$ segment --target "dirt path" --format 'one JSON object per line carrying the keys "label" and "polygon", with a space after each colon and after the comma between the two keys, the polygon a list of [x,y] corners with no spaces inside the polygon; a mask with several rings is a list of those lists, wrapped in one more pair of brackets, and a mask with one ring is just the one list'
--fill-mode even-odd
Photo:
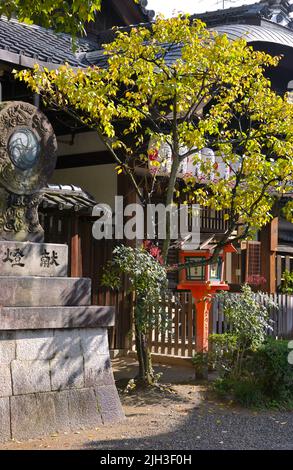
{"label": "dirt path", "polygon": [[[164,382],[172,382],[172,391],[146,391],[131,395],[120,394],[126,416],[126,421],[113,425],[108,425],[92,430],[83,430],[72,433],[55,434],[49,437],[22,442],[12,442],[0,445],[0,449],[101,449],[105,450],[116,449],[151,449],[158,450],[225,449],[293,449],[293,413],[267,412],[254,412],[241,409],[229,404],[205,398],[205,386],[196,384],[191,369],[162,367],[165,371]],[[132,376],[135,365],[131,361],[121,365],[114,362],[114,366],[119,383],[122,377]]]}

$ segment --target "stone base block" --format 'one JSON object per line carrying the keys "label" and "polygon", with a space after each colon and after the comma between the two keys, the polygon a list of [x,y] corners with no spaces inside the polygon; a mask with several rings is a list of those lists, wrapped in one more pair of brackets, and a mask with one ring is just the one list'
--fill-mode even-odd
{"label": "stone base block", "polygon": [[125,418],[116,387],[112,385],[104,385],[96,388],[96,394],[100,412],[102,417],[103,423],[112,423],[121,421]]}
{"label": "stone base block", "polygon": [[0,276],[0,305],[4,306],[25,307],[60,306],[89,306],[91,303],[91,280],[87,278],[44,277],[26,276],[22,277],[8,276]]}
{"label": "stone base block", "polygon": [[67,276],[68,268],[68,246],[64,244],[54,244],[8,241],[0,241],[0,276],[40,276],[51,277]]}
{"label": "stone base block", "polygon": [[0,442],[4,442],[9,440],[11,438],[10,417],[10,406],[9,399],[8,397],[6,398],[0,398]]}
{"label": "stone base block", "polygon": [[49,435],[56,432],[61,432],[95,427],[102,424],[101,414],[98,410],[96,397],[93,389],[80,389],[80,390],[56,392],[40,393],[11,397],[11,432],[12,438],[19,439],[29,439]]}
{"label": "stone base block", "polygon": [[87,306],[39,307],[0,307],[0,326],[1,330],[27,330],[72,328],[89,328],[114,326],[114,322],[115,308],[105,306]]}
{"label": "stone base block", "polygon": [[0,331],[0,442],[11,439],[29,439],[64,431],[91,428],[107,423],[120,421],[124,416],[114,381],[109,354],[107,328],[84,328],[48,329],[38,330]]}

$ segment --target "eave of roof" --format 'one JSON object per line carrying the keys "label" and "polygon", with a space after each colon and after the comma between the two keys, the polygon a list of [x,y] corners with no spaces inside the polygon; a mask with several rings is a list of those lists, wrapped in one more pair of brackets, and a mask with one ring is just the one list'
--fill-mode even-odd
{"label": "eave of roof", "polygon": [[5,16],[0,16],[0,60],[22,66],[27,67],[32,67],[36,62],[51,68],[55,68],[66,62],[70,65],[76,67],[83,66],[82,60],[86,52],[91,51],[97,48],[96,44],[84,38],[77,38],[76,43],[76,52],[73,52],[72,45],[72,39],[70,35],[62,33],[55,33],[54,31],[35,25],[30,25],[21,23],[14,19],[8,20]]}
{"label": "eave of roof", "polygon": [[192,15],[190,19],[196,19],[198,18],[207,23],[212,22],[223,22],[227,18],[231,19],[232,18],[238,18],[250,16],[260,16],[264,15],[267,11],[267,6],[263,3],[258,2],[248,5],[243,5],[236,7],[233,6],[228,8],[215,10],[213,11],[208,11],[204,13],[197,13]]}
{"label": "eave of roof", "polygon": [[[285,28],[267,28],[262,26],[242,24],[241,25],[233,24],[218,26],[211,28],[221,34],[226,34],[231,41],[243,38],[250,44],[257,43],[273,43],[288,47],[293,48],[293,31]],[[85,63],[87,60],[88,65],[97,65],[101,67],[105,67],[107,63],[107,58],[101,49],[97,51],[93,51],[85,54],[84,61]],[[180,58],[181,52],[181,46],[178,44],[170,48],[166,56],[166,63],[170,65],[175,61]]]}
{"label": "eave of roof", "polygon": [[95,199],[90,194],[83,190],[79,187],[72,185],[58,185],[48,184],[45,188],[41,190],[41,194],[42,198],[41,200],[40,207],[44,209],[65,210],[71,210],[77,212],[82,212],[91,213],[93,208],[97,203]]}
{"label": "eave of roof", "polygon": [[[90,65],[106,66],[107,60],[98,43],[83,38],[77,40],[77,51],[73,53],[71,36],[67,34],[57,34],[50,30],[34,25],[29,25],[13,20],[8,21],[5,17],[0,17],[0,60],[24,67],[32,68],[36,62],[50,69],[54,69],[66,62],[73,67],[86,67]],[[261,42],[278,44],[293,48],[293,31],[265,19],[266,26],[247,24],[221,24],[211,27],[220,33],[227,34],[230,40],[244,38],[250,43]],[[205,20],[206,18],[226,17],[228,13],[232,11],[238,15],[261,15],[264,10],[265,4],[255,3],[257,4],[213,12],[202,15],[194,15],[193,17],[200,17]],[[169,62],[172,63],[180,54],[180,47],[169,52]],[[147,4],[147,0],[141,0],[140,4],[144,9]],[[129,30],[131,26],[118,29]],[[112,29],[108,34],[113,35]],[[149,22],[144,26],[150,26]]]}
{"label": "eave of roof", "polygon": [[236,40],[240,38],[244,38],[248,43],[260,42],[269,43],[273,43],[291,47],[293,47],[293,31],[285,28],[270,28],[256,25],[238,24],[226,24],[228,25],[216,26],[214,29],[221,34],[226,34],[232,40]]}

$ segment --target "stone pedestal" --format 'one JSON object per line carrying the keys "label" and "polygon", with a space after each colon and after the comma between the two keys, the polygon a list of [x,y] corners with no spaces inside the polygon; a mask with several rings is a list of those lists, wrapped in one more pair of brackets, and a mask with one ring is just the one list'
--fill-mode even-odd
{"label": "stone pedestal", "polygon": [[94,427],[110,422],[115,422],[124,418],[112,373],[109,352],[107,328],[114,325],[114,307],[90,306],[91,290],[91,279],[67,278],[67,247],[63,245],[28,243],[0,241],[0,440],[35,438],[53,433]]}

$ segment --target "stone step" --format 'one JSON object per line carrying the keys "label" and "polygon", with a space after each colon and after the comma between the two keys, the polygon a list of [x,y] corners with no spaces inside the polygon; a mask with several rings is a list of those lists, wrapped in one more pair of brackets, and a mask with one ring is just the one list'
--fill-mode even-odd
{"label": "stone step", "polygon": [[64,244],[38,243],[10,241],[0,241],[0,276],[28,276],[63,277],[68,275],[68,246]]}
{"label": "stone step", "polygon": [[89,306],[91,303],[91,279],[85,278],[46,277],[24,276],[0,276],[0,306],[15,307],[69,306]]}
{"label": "stone step", "polygon": [[89,328],[106,327],[114,326],[115,312],[115,308],[110,306],[89,306],[67,307],[69,306],[59,307],[0,307],[0,330],[24,330],[47,329],[82,328]]}

